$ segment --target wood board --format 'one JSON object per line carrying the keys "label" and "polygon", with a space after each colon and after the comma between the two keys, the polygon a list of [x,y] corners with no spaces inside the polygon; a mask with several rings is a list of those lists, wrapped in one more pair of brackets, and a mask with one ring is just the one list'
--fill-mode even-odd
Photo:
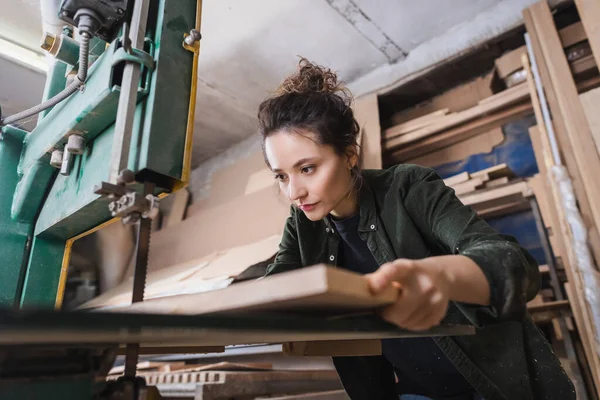
{"label": "wood board", "polygon": [[523,103],[469,122],[418,141],[400,149],[392,151],[386,149],[387,157],[395,162],[399,162],[417,157],[467,139],[505,124],[531,114],[531,103],[528,101]]}
{"label": "wood board", "polygon": [[453,186],[456,195],[458,196],[475,191],[478,188],[482,187],[484,183],[484,180],[480,178],[472,178],[465,182],[454,185]]}
{"label": "wood board", "polygon": [[445,179],[444,178],[444,183],[448,186],[452,186],[458,184],[468,181],[470,178],[470,174],[466,171],[463,172],[458,174]]}
{"label": "wood board", "polygon": [[[521,56],[527,54],[526,46],[521,46],[521,47],[505,53],[494,61],[498,75],[502,79],[504,79],[513,73],[523,68],[521,61]],[[567,48],[580,42],[587,40],[587,36],[582,23],[580,22],[576,22],[560,30],[559,33],[560,38],[563,48]]]}
{"label": "wood board", "polygon": [[482,133],[462,141],[452,144],[449,146],[419,157],[408,160],[405,162],[430,167],[434,167],[448,163],[462,160],[474,154],[487,154],[492,152],[495,147],[504,141],[504,135],[501,127],[497,127],[487,132]]}
{"label": "wood board", "polygon": [[471,178],[480,178],[485,181],[499,179],[504,177],[509,178],[514,177],[514,174],[505,162],[497,165],[478,171],[471,173]]}
{"label": "wood board", "polygon": [[425,115],[395,126],[389,129],[386,129],[384,135],[384,140],[388,140],[393,138],[416,130],[427,126],[432,124],[437,121],[442,117],[449,113],[449,108],[444,108]]}
{"label": "wood board", "polygon": [[493,77],[493,73],[491,72],[482,77],[478,77],[472,80],[459,85],[414,107],[401,111],[392,116],[390,123],[393,126],[398,125],[437,111],[441,109],[449,109],[449,113],[459,112],[474,106],[481,100],[493,95],[491,85]]}
{"label": "wood board", "polygon": [[397,289],[390,287],[378,295],[373,295],[370,291],[367,280],[361,275],[344,270],[324,265],[315,265],[253,281],[237,283],[224,289],[197,294],[175,296],[149,300],[129,306],[110,309],[118,312],[184,314],[192,315],[237,312],[262,312],[271,311],[324,313],[329,314],[366,311],[377,309],[393,303],[397,296]]}
{"label": "wood board", "polygon": [[381,130],[379,118],[379,113],[378,98],[376,94],[370,94],[356,100],[353,109],[355,118],[359,125],[360,129],[358,143],[361,147],[361,168],[366,169],[380,169],[382,166]]}
{"label": "wood board", "polygon": [[596,0],[575,0],[575,3],[581,18],[581,21],[597,64],[600,67],[600,3]]}
{"label": "wood board", "polygon": [[600,88],[597,88],[581,94],[579,96],[581,100],[584,111],[591,130],[595,146],[598,153],[600,153]]}

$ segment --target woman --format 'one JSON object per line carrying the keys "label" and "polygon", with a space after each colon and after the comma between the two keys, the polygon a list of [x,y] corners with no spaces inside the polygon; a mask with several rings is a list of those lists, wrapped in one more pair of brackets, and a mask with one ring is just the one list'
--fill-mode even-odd
{"label": "woman", "polygon": [[281,190],[293,204],[274,263],[268,267],[268,275],[321,263],[333,264],[365,275],[375,294],[391,284],[399,289],[399,301],[382,312],[382,317],[400,327],[413,330],[424,330],[441,323],[473,323],[478,329],[474,336],[382,340],[382,357],[336,357],[333,363],[350,398],[367,400],[420,398],[468,400],[479,399],[575,399],[574,389],[552,349],[526,313],[526,302],[537,294],[540,280],[537,263],[514,239],[496,233],[468,207],[464,206],[433,170],[413,165],[400,165],[384,170],[360,170],[357,143],[359,127],[350,108],[351,96],[338,82],[334,72],[301,59],[297,73],[287,78],[273,96],[260,105],[258,115],[265,159],[279,183]]}

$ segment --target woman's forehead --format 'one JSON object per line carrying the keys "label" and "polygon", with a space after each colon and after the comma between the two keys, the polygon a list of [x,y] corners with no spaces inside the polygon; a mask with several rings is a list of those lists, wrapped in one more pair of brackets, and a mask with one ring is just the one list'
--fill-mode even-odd
{"label": "woman's forehead", "polygon": [[284,170],[293,168],[298,161],[306,159],[330,157],[333,153],[329,147],[321,145],[315,140],[315,135],[310,132],[294,132],[280,131],[268,136],[265,140],[265,152],[272,170]]}

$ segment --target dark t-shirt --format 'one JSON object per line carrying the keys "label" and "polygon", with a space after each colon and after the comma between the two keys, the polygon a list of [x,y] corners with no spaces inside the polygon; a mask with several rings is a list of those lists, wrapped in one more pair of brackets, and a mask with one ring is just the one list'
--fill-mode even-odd
{"label": "dark t-shirt", "polygon": [[[402,392],[429,396],[442,397],[472,394],[474,390],[430,337],[410,338],[388,339],[382,340],[382,352],[385,357],[394,367],[399,383]],[[359,273],[364,274],[376,271],[379,266],[365,243],[358,234],[359,213],[354,216],[343,220],[333,220],[339,234],[342,239],[338,266]]]}

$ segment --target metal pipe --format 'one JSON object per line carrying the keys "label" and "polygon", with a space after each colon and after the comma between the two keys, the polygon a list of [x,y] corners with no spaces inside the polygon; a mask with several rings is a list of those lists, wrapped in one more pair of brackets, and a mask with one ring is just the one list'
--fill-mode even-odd
{"label": "metal pipe", "polygon": [[[122,79],[116,120],[113,141],[110,164],[109,182],[115,184],[121,171],[128,168],[128,160],[133,128],[133,123],[139,82],[141,71],[140,64],[131,62],[125,65]],[[139,0],[134,3],[132,16],[130,25],[126,23],[129,28],[123,30],[129,33],[129,37],[123,37],[123,47],[128,48],[127,41],[130,40],[131,47],[135,49],[143,49],[149,8],[149,0]]]}
{"label": "metal pipe", "polygon": [[533,75],[534,81],[540,102],[543,117],[547,132],[555,165],[560,166],[562,163],[554,130],[549,111],[548,105],[542,85],[537,64],[530,37],[528,33],[525,33],[525,38],[527,50],[531,63],[531,68]]}

